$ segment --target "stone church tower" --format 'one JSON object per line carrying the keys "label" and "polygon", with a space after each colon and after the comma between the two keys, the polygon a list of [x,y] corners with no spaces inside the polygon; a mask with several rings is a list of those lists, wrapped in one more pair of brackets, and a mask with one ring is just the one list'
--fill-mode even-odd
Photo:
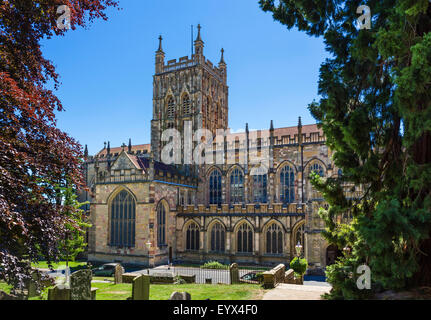
{"label": "stone church tower", "polygon": [[212,62],[206,59],[204,55],[204,43],[201,37],[201,26],[198,24],[198,34],[194,44],[194,53],[190,59],[187,55],[179,59],[169,60],[165,65],[165,54],[162,48],[162,36],[159,37],[159,47],[156,53],[155,74],[153,78],[153,119],[151,123],[151,148],[153,156],[156,161],[161,161],[161,151],[165,142],[161,141],[162,132],[167,129],[175,128],[183,135],[187,120],[191,122],[191,133],[202,128],[208,129],[215,135],[217,129],[228,129],[228,101],[227,68],[224,58],[224,49],[221,50],[221,58],[218,66],[214,66]]}

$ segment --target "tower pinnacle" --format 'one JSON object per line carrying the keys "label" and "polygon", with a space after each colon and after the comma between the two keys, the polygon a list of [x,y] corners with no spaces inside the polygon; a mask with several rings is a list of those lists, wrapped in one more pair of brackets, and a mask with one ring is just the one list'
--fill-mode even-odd
{"label": "tower pinnacle", "polygon": [[202,56],[203,54],[204,42],[202,41],[201,34],[201,27],[199,23],[198,25],[198,34],[196,39],[194,42],[195,50],[195,54],[198,56]]}
{"label": "tower pinnacle", "polygon": [[221,58],[219,64],[219,65],[223,65],[226,66],[226,64],[224,60],[224,50],[222,47],[221,52]]}
{"label": "tower pinnacle", "polygon": [[161,34],[158,39],[159,39],[159,47],[157,51],[159,53],[163,52],[162,45],[163,36],[162,38]]}

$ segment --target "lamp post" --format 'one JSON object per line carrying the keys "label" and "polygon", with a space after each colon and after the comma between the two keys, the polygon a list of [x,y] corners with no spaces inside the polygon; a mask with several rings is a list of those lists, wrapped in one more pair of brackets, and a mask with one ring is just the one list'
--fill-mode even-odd
{"label": "lamp post", "polygon": [[301,244],[299,240],[298,243],[295,247],[298,259],[299,260],[300,258],[303,246]]}
{"label": "lamp post", "polygon": [[[151,267],[151,258],[150,251],[152,243],[148,240],[148,242],[146,244],[148,251],[149,263],[149,267]],[[149,271],[148,269],[148,273],[149,275]]]}

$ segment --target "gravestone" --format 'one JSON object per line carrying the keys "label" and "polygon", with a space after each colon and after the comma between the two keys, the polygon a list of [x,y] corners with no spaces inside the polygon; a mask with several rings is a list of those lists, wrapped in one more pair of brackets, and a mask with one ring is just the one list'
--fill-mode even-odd
{"label": "gravestone", "polygon": [[123,267],[119,264],[117,264],[115,268],[114,280],[115,284],[121,284],[122,282],[123,271]]}
{"label": "gravestone", "polygon": [[191,295],[189,293],[185,292],[173,292],[169,300],[191,300]]}
{"label": "gravestone", "polygon": [[141,275],[133,279],[132,290],[132,300],[149,300],[150,284],[150,277],[147,275]]}
{"label": "gravestone", "polygon": [[240,283],[239,275],[239,271],[238,264],[236,263],[234,263],[229,266],[230,278],[230,284],[236,284]]}
{"label": "gravestone", "polygon": [[63,285],[57,285],[53,288],[48,289],[48,300],[70,300],[71,298],[71,289],[66,287]]}
{"label": "gravestone", "polygon": [[92,300],[91,285],[92,275],[92,271],[88,269],[84,269],[75,272],[70,276],[70,280],[71,300]]}
{"label": "gravestone", "polygon": [[40,292],[39,294],[38,288],[41,284],[41,276],[38,271],[34,271],[33,273],[32,271],[31,277],[26,284],[27,289],[28,293],[27,294],[28,298],[39,296]]}

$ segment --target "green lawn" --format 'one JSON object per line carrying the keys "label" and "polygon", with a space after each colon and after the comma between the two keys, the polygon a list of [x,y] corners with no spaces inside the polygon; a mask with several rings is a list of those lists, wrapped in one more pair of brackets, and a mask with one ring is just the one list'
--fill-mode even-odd
{"label": "green lawn", "polygon": [[[171,294],[176,291],[183,292],[187,292],[191,294],[192,300],[204,300],[208,299],[215,300],[247,300],[260,299],[260,298],[264,291],[259,285],[244,284],[236,285],[216,285],[194,284],[170,285],[161,285],[155,284],[150,286],[150,300],[168,300]],[[97,292],[97,300],[124,300],[131,296],[132,284],[118,284],[118,285],[107,283],[93,283],[93,287],[100,288]]]}
{"label": "green lawn", "polygon": [[[47,262],[45,261],[40,261],[37,263],[32,263],[32,266],[35,268],[48,269],[49,267]],[[75,262],[69,261],[68,265],[69,265],[70,268],[73,268],[86,265],[88,264],[85,262]],[[59,268],[64,269],[66,266],[66,261],[60,261],[60,262],[52,264],[53,269],[57,269]]]}
{"label": "green lawn", "polygon": [[[259,285],[244,284],[236,285],[216,285],[194,284],[172,285],[157,285],[155,284],[150,286],[150,300],[168,300],[171,294],[176,291],[190,293],[193,300],[204,300],[208,299],[215,300],[253,300],[260,299],[264,291]],[[97,292],[97,300],[125,300],[129,297],[131,297],[132,288],[132,284],[120,284],[116,285],[112,283],[93,283],[92,286],[99,289]],[[0,290],[10,292],[10,288],[5,282],[0,282]],[[41,297],[32,298],[31,300],[43,300],[47,299],[47,291],[45,291]]]}

